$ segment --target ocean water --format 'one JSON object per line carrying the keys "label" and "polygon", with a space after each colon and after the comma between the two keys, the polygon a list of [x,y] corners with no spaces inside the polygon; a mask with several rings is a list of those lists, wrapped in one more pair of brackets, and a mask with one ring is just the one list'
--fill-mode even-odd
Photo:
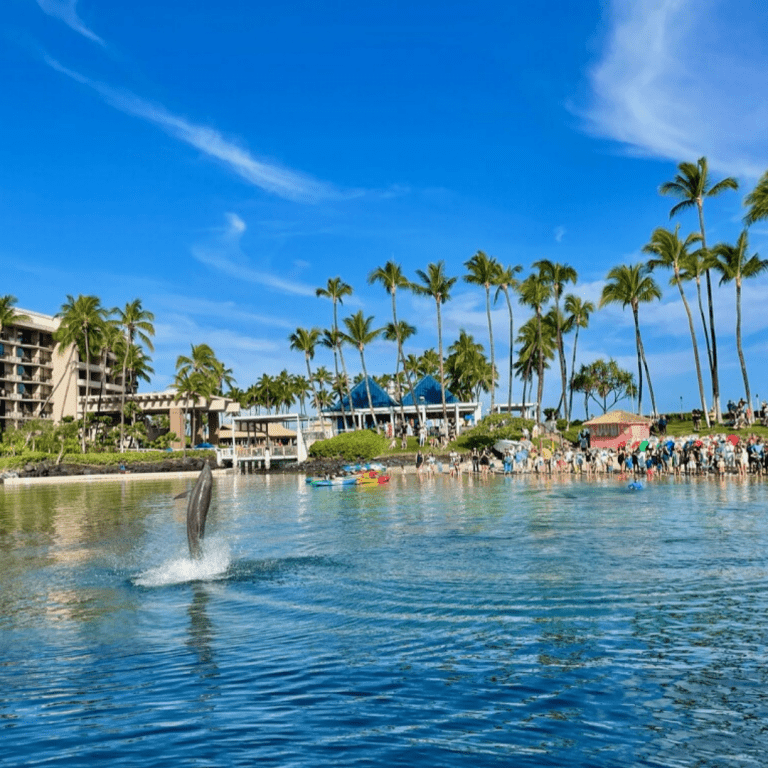
{"label": "ocean water", "polygon": [[4,766],[80,766],[100,761],[115,766],[740,766],[764,766],[768,743],[768,486],[758,481],[658,480],[633,493],[620,480],[432,478],[396,475],[387,487],[313,488],[294,476],[216,477],[202,562],[189,561],[182,500],[172,499],[192,481],[169,479],[0,488],[0,763]]}

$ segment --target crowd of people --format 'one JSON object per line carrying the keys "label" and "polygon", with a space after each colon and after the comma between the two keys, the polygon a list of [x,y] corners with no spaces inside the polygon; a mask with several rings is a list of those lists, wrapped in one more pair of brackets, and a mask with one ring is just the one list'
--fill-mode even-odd
{"label": "crowd of people", "polygon": [[433,452],[426,454],[419,449],[416,460],[416,470],[419,475],[445,472],[454,477],[469,471],[485,478],[492,473],[511,475],[532,473],[541,475],[568,473],[587,476],[610,474],[634,478],[642,477],[649,479],[657,475],[681,476],[768,475],[768,448],[761,437],[751,435],[745,438],[732,435],[692,436],[676,439],[657,437],[612,449],[589,445],[589,436],[584,434],[576,446],[565,445],[560,448],[539,448],[529,441],[522,441],[516,446],[505,451],[500,462],[490,449],[475,450],[466,456],[452,450],[447,459],[437,458]]}

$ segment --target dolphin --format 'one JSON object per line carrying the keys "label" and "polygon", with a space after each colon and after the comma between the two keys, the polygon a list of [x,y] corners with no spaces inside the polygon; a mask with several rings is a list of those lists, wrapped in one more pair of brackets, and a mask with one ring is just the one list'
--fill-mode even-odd
{"label": "dolphin", "polygon": [[189,496],[187,508],[187,532],[190,556],[198,560],[202,555],[201,543],[204,536],[205,524],[211,498],[212,484],[212,474],[209,465],[205,464]]}

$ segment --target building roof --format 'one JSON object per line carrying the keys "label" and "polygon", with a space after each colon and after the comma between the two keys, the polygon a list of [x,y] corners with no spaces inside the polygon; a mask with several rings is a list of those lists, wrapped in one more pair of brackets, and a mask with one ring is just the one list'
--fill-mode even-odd
{"label": "building roof", "polygon": [[[345,411],[350,411],[349,400],[350,396],[355,409],[364,410],[369,408],[365,379],[363,379],[352,388],[350,395],[344,396],[342,400]],[[369,376],[367,379],[370,389],[372,403],[374,408],[384,408],[397,407],[396,401],[380,386]],[[324,411],[328,412],[341,412],[341,403],[338,401]]]}
{"label": "building roof", "polygon": [[603,424],[650,424],[652,420],[643,416],[622,410],[615,410],[594,418],[583,423],[588,426]]}
{"label": "building roof", "polygon": [[[293,430],[286,428],[283,424],[266,422],[266,426],[271,438],[295,438],[297,433]],[[249,438],[265,438],[267,433],[262,429],[251,430],[238,428],[235,433],[235,437],[244,439]],[[232,439],[232,425],[228,424],[224,424],[219,427],[219,437],[221,442]]]}
{"label": "building roof", "polygon": [[[418,382],[414,388],[414,392],[416,399],[418,405],[436,405],[442,403],[440,383],[432,375],[426,375]],[[445,392],[446,403],[455,403],[460,402],[446,387]],[[403,398],[403,405],[413,405],[413,399],[410,392]]]}

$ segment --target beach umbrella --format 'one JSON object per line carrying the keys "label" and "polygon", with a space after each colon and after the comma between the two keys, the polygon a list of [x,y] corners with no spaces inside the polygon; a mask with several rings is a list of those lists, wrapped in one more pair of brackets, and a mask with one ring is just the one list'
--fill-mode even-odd
{"label": "beach umbrella", "polygon": [[542,457],[545,459],[551,459],[552,457],[552,452],[549,448],[545,447],[542,447],[541,452]]}
{"label": "beach umbrella", "polygon": [[740,439],[738,435],[733,434],[729,434],[726,439],[729,442],[733,445],[737,445]]}
{"label": "beach umbrella", "polygon": [[671,450],[674,448],[675,444],[676,443],[672,440],[668,440],[666,444],[668,449]]}
{"label": "beach umbrella", "polygon": [[649,444],[649,440],[643,440],[639,445],[639,449],[642,451],[646,450]]}
{"label": "beach umbrella", "polygon": [[703,444],[701,440],[697,440],[694,442],[694,446],[697,447],[701,447]]}

